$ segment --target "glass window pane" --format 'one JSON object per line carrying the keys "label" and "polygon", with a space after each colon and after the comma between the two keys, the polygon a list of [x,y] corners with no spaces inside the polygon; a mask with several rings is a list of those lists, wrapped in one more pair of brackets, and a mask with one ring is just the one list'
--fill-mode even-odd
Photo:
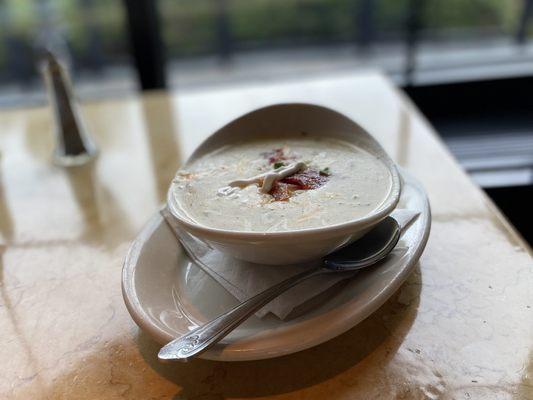
{"label": "glass window pane", "polygon": [[50,47],[67,59],[71,68],[71,74],[76,84],[78,94],[82,96],[99,96],[132,90],[136,87],[135,76],[131,68],[125,23],[124,5],[121,0],[5,0],[0,2],[0,21],[3,28],[0,32],[0,105],[6,105],[44,101],[45,96],[38,68],[38,58],[44,46]]}

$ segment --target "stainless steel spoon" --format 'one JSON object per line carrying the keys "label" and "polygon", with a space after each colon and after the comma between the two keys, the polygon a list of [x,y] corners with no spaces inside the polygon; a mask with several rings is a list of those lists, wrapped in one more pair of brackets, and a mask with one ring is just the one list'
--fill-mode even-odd
{"label": "stainless steel spoon", "polygon": [[331,273],[339,273],[358,270],[371,266],[388,255],[394,249],[401,235],[401,230],[397,221],[391,217],[387,217],[361,239],[326,256],[321,267],[306,270],[279,283],[245,301],[213,320],[170,342],[161,349],[158,354],[159,360],[164,362],[171,361],[185,361],[207,350],[226,336],[245,320],[266,304],[290,288],[311,277],[322,274]]}

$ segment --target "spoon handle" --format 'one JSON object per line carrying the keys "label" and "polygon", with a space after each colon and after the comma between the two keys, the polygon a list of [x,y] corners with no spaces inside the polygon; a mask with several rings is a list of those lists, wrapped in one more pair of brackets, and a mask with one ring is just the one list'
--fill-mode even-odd
{"label": "spoon handle", "polygon": [[320,268],[314,268],[304,271],[281,282],[260,293],[241,303],[232,309],[213,320],[172,341],[159,350],[158,357],[160,361],[173,361],[177,360],[184,361],[205,351],[225,337],[234,329],[263,306],[290,288],[311,277],[317,275],[327,272],[327,270]]}

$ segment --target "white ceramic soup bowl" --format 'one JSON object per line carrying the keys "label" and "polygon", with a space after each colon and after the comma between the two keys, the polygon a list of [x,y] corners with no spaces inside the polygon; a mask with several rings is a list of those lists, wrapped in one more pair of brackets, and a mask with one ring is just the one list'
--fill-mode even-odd
{"label": "white ceramic soup bowl", "polygon": [[359,238],[388,215],[397,205],[401,190],[401,179],[394,163],[375,139],[353,121],[340,113],[324,107],[310,104],[278,104],[256,110],[240,117],[221,128],[202,143],[189,158],[184,167],[194,160],[223,146],[256,137],[301,137],[303,131],[313,136],[326,136],[347,141],[378,157],[388,169],[392,178],[391,190],[382,204],[375,210],[361,218],[348,220],[343,223],[315,228],[274,232],[257,232],[217,229],[197,223],[188,216],[174,196],[174,191],[178,190],[175,183],[170,184],[167,201],[169,209],[183,229],[211,246],[236,258],[260,264],[279,265],[301,263],[319,258]]}

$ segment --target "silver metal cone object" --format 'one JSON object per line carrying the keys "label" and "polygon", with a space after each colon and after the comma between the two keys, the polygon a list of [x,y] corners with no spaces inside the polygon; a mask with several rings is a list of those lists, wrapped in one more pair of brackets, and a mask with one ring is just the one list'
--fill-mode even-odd
{"label": "silver metal cone object", "polygon": [[46,51],[42,68],[54,116],[56,139],[56,145],[54,151],[53,158],[55,163],[62,166],[78,166],[86,163],[96,156],[97,152],[97,147],[85,128],[84,124],[79,113],[79,107],[73,94],[69,78],[65,67],[52,52]]}

